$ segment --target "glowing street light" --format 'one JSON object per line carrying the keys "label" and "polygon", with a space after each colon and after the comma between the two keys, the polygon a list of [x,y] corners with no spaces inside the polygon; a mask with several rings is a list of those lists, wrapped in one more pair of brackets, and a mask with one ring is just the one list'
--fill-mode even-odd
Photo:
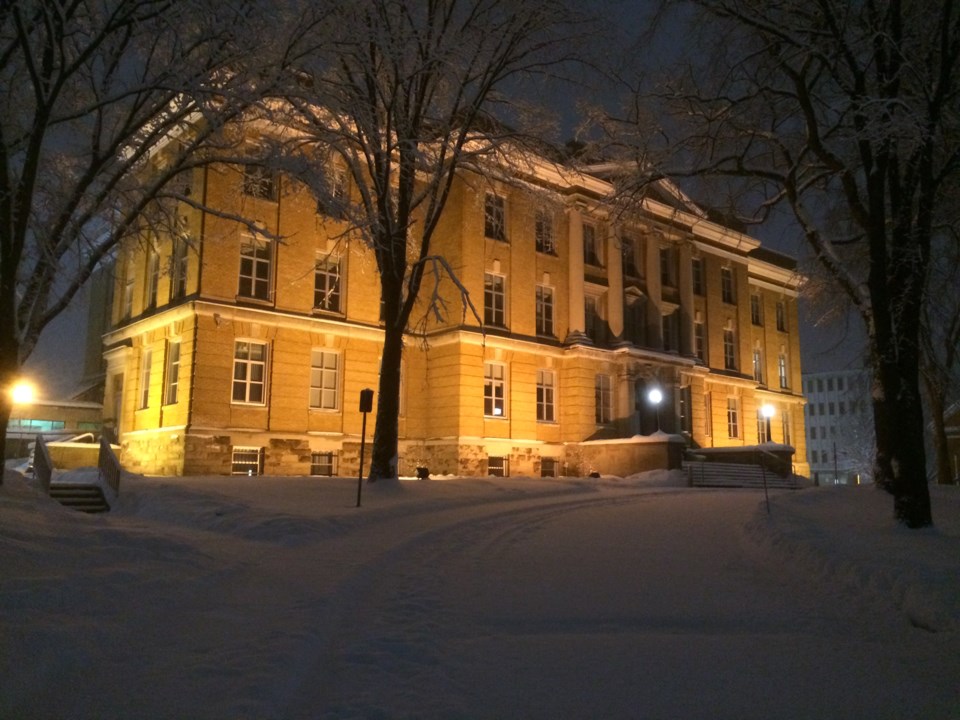
{"label": "glowing street light", "polygon": [[10,393],[13,404],[23,405],[33,403],[35,396],[35,389],[32,383],[22,380],[12,386]]}
{"label": "glowing street light", "polygon": [[660,425],[659,406],[663,399],[663,395],[660,389],[656,388],[652,388],[647,395],[648,401],[654,406],[656,411],[657,431],[659,434],[660,430]]}
{"label": "glowing street light", "polygon": [[770,403],[766,403],[761,406],[761,413],[766,422],[766,442],[772,442],[771,420],[776,411],[774,406]]}

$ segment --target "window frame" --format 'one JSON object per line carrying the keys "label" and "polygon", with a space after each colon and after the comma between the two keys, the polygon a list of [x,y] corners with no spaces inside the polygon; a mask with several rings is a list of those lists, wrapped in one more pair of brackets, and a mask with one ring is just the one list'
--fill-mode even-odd
{"label": "window frame", "polygon": [[582,227],[583,253],[584,264],[603,269],[604,266],[604,259],[601,247],[597,237],[597,228],[593,223],[583,222]]}
{"label": "window frame", "polygon": [[507,242],[506,229],[506,199],[502,195],[489,191],[485,193],[484,210],[484,234],[486,238],[495,240],[501,242]]}
{"label": "window frame", "polygon": [[150,389],[150,384],[151,380],[153,352],[152,348],[147,347],[142,350],[140,365],[138,403],[138,410],[149,409]]}
{"label": "window frame", "polygon": [[740,403],[739,398],[733,397],[727,397],[727,413],[728,439],[740,439],[739,417],[740,409]]}
{"label": "window frame", "polygon": [[554,256],[557,256],[556,240],[554,230],[554,218],[552,213],[542,209],[538,209],[535,215],[534,228],[536,252]]}
{"label": "window frame", "polygon": [[691,275],[692,291],[695,296],[705,296],[706,292],[705,271],[704,262],[702,258],[691,258]]}
{"label": "window frame", "polygon": [[506,276],[500,273],[484,271],[484,326],[506,329]]}
{"label": "window frame", "polygon": [[778,367],[779,387],[782,389],[789,389],[789,378],[786,354],[782,352],[778,356]]}
{"label": "window frame", "polygon": [[[484,388],[483,392],[484,414],[485,419],[507,419],[507,373],[505,364],[493,361],[484,361]],[[496,410],[500,410],[499,415]]]}
{"label": "window frame", "polygon": [[552,286],[541,284],[537,284],[535,292],[535,309],[536,335],[544,337],[555,337],[555,330],[554,323],[555,319],[554,290]]}
{"label": "window frame", "polygon": [[[332,253],[323,253],[318,251],[314,272],[314,289],[313,312],[344,315],[343,283],[343,257]],[[323,279],[323,288],[319,287]],[[325,306],[335,304],[335,307]]]}
{"label": "window frame", "polygon": [[279,194],[279,174],[261,163],[252,161],[244,164],[241,190],[244,195],[258,199],[273,202],[277,201]]}
{"label": "window frame", "polygon": [[724,370],[737,371],[736,354],[736,340],[735,331],[731,328],[724,328],[723,333],[724,365]]}
{"label": "window frame", "polygon": [[785,303],[782,301],[777,301],[776,306],[776,327],[777,331],[787,333],[786,312]]}
{"label": "window frame", "polygon": [[155,240],[148,240],[146,253],[144,285],[144,310],[152,310],[157,308],[159,298],[160,254]]}
{"label": "window frame", "polygon": [[189,260],[188,256],[189,246],[188,242],[183,237],[178,237],[173,240],[171,252],[171,260],[170,301],[181,299],[186,296],[186,290],[188,275],[188,266]]}
{"label": "window frame", "polygon": [[[342,353],[338,350],[319,346],[311,348],[308,406],[309,410],[319,412],[338,413],[341,409],[341,401],[343,378],[343,370]],[[332,358],[334,363],[332,367],[328,365],[327,361]],[[332,386],[328,383],[332,375]],[[330,398],[332,402],[326,399]]]}
{"label": "window frame", "polygon": [[750,302],[751,324],[762,328],[763,324],[762,299],[760,294],[755,292],[750,294]]}
{"label": "window frame", "polygon": [[612,376],[606,373],[597,373],[595,376],[595,425],[608,425],[613,422],[613,397]]}
{"label": "window frame", "polygon": [[721,267],[721,298],[724,303],[732,305],[736,305],[736,286],[733,268],[729,267]]}
{"label": "window frame", "polygon": [[[269,240],[244,233],[241,237],[237,298],[257,302],[271,302],[273,287],[273,262],[274,244]],[[261,268],[265,268],[265,277],[260,277],[257,271]],[[246,292],[244,287],[246,283],[249,287]],[[259,290],[263,288],[261,295]]]}
{"label": "window frame", "polygon": [[181,341],[178,339],[168,339],[166,346],[166,355],[164,381],[163,405],[173,405],[179,403],[179,381],[181,358]]}
{"label": "window frame", "polygon": [[[336,451],[311,451],[310,469],[309,473],[311,477],[333,477],[337,475],[338,469],[339,453]],[[329,471],[325,473],[319,470],[326,467]],[[321,461],[322,457],[326,461]]]}
{"label": "window frame", "polygon": [[759,384],[764,384],[763,361],[763,352],[759,347],[753,349],[753,379]]}
{"label": "window frame", "polygon": [[538,369],[536,380],[536,413],[538,422],[547,423],[556,423],[556,371],[551,369]]}
{"label": "window frame", "polygon": [[[269,343],[258,340],[238,338],[234,341],[233,372],[231,383],[231,405],[266,406],[269,351]],[[251,350],[255,347],[262,348],[262,359],[253,359]],[[250,390],[259,387],[260,395],[259,399],[251,399],[253,394]],[[253,379],[253,371],[256,367],[260,369],[261,376],[259,380]],[[243,399],[238,399],[236,396],[238,387],[244,387]],[[241,346],[247,346],[247,357],[240,357]],[[245,370],[243,379],[237,376],[237,371],[242,366]]]}

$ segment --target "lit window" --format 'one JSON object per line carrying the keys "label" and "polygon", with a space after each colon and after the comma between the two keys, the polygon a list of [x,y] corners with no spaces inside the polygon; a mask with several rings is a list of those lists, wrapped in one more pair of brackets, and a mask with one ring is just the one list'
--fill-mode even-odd
{"label": "lit window", "polygon": [[605,374],[597,374],[595,380],[595,420],[597,424],[606,424],[611,422],[613,418],[612,409],[612,380],[610,376]]}
{"label": "lit window", "polygon": [[484,323],[489,326],[500,327],[505,327],[505,280],[504,276],[491,273],[485,273],[484,278]]}
{"label": "lit window", "polygon": [[485,200],[484,214],[485,236],[489,238],[501,241],[506,241],[505,226],[505,202],[504,198],[493,193],[486,193]]}
{"label": "lit window", "polygon": [[758,442],[762,444],[771,441],[767,436],[767,418],[763,415],[762,410],[757,410],[757,428]]}
{"label": "lit window", "polygon": [[246,236],[241,246],[241,251],[238,296],[263,300],[269,300],[271,265],[271,247],[269,242]]}
{"label": "lit window", "polygon": [[325,255],[317,259],[315,273],[314,309],[327,312],[342,313],[341,300],[341,258]]}
{"label": "lit window", "polygon": [[263,470],[263,447],[255,447],[233,446],[231,456],[231,474],[236,475],[261,475]]}
{"label": "lit window", "polygon": [[484,363],[484,416],[496,418],[505,417],[505,366],[497,363]]}
{"label": "lit window", "polygon": [[553,288],[539,284],[536,289],[536,329],[538,335],[550,337],[554,336],[554,319]]}
{"label": "lit window", "polygon": [[735,297],[734,276],[732,268],[721,268],[721,287],[722,301],[729,304],[735,304]]}
{"label": "lit window", "polygon": [[555,422],[555,372],[548,370],[537,370],[537,420],[543,422]]}
{"label": "lit window", "polygon": [[736,398],[728,398],[727,407],[728,438],[739,438],[739,400]]}
{"label": "lit window", "polygon": [[779,384],[780,388],[785,389],[789,387],[786,354],[780,353],[778,357],[778,366]]}
{"label": "lit window", "polygon": [[265,386],[267,348],[266,344],[247,341],[236,341],[235,348],[232,399],[233,403],[263,404],[265,396],[264,390]]}
{"label": "lit window", "polygon": [[335,410],[339,409],[340,365],[340,357],[337,352],[314,348],[311,353],[310,409]]}
{"label": "lit window", "polygon": [[181,345],[179,341],[169,341],[167,344],[167,351],[165,381],[164,403],[170,405],[178,402],[178,393]]}
{"label": "lit window", "polygon": [[556,254],[556,251],[553,228],[553,220],[551,215],[545,211],[540,210],[536,212],[535,228],[536,251],[548,254]]}
{"label": "lit window", "polygon": [[755,381],[761,384],[763,383],[763,368],[762,353],[760,349],[756,348],[753,352],[753,375]]}
{"label": "lit window", "polygon": [[132,316],[135,284],[135,273],[132,258],[128,257],[124,270],[124,284],[122,298],[122,315],[123,319],[128,319]]}

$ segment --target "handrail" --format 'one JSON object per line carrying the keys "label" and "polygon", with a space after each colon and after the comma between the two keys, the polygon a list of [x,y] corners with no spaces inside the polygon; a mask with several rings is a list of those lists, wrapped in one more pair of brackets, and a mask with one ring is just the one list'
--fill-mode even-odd
{"label": "handrail", "polygon": [[106,481],[114,491],[115,493],[119,494],[119,485],[122,470],[119,461],[106,437],[101,435],[98,457],[98,462],[99,478]]}
{"label": "handrail", "polygon": [[52,478],[53,464],[47,447],[42,434],[38,434],[35,441],[33,463],[34,474],[40,482],[41,487],[45,493],[49,494],[51,480]]}

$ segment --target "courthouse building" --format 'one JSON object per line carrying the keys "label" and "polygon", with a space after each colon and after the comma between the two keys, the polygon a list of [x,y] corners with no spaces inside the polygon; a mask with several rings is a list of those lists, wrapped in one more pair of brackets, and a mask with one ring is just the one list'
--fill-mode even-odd
{"label": "courthouse building", "polygon": [[[449,310],[442,319],[427,318],[406,341],[401,377],[399,472],[412,475],[420,465],[436,474],[487,475],[623,474],[675,464],[682,448],[749,446],[767,442],[795,446],[795,470],[807,473],[797,309],[798,276],[792,260],[766,250],[753,238],[717,222],[665,182],[629,207],[609,202],[615,189],[600,167],[589,173],[535,158],[510,177],[494,179],[463,171],[455,180],[431,249],[446,259],[479,313],[462,312],[459,291],[447,277],[437,287]],[[106,368],[104,419],[116,429],[125,468],[151,474],[223,474],[348,475],[357,473],[362,415],[357,408],[361,388],[377,388],[382,339],[379,285],[373,252],[335,214],[327,214],[303,186],[260,169],[223,166],[195,171],[188,191],[219,214],[183,207],[186,232],[175,237],[149,236],[125,244],[118,259],[111,329],[104,335]],[[252,234],[228,215],[251,217],[281,241]],[[768,424],[759,409],[766,404],[775,412]],[[663,395],[658,407],[648,397],[654,387]],[[345,198],[357,189],[343,185]]]}

